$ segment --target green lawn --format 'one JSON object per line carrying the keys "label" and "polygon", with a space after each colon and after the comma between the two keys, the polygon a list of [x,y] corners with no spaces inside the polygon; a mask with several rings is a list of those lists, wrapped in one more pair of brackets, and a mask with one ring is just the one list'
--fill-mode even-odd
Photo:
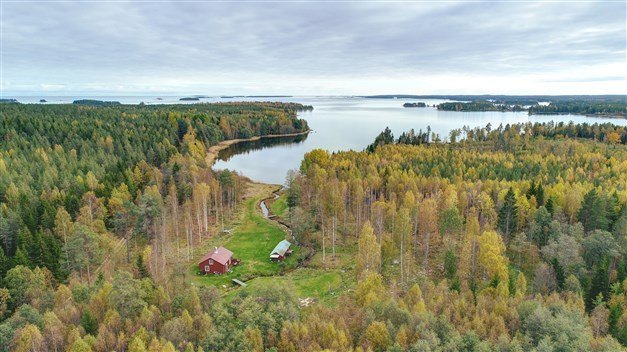
{"label": "green lawn", "polygon": [[273,201],[270,207],[271,213],[277,215],[280,217],[286,219],[288,215],[288,207],[286,198],[287,198],[285,193],[283,193],[280,197]]}
{"label": "green lawn", "polygon": [[[274,263],[269,260],[269,253],[278,242],[286,238],[286,232],[273,221],[264,218],[257,206],[270,190],[262,188],[255,196],[246,200],[237,220],[232,225],[232,234],[219,235],[208,240],[202,251],[198,251],[198,258],[215,246],[223,246],[232,251],[235,258],[242,261],[240,265],[233,268],[232,272],[224,275],[199,275],[196,263],[188,268],[196,284],[233,288],[232,278],[246,281],[248,287],[227,291],[227,298],[240,290],[254,290],[264,285],[275,283],[293,288],[298,298],[311,297],[326,304],[333,305],[339,294],[353,288],[355,282],[352,274],[354,243],[339,247],[336,260],[331,261],[330,248],[326,248],[329,261],[328,269],[323,268],[320,250],[311,260],[308,268],[295,268],[301,249],[293,246],[294,252],[284,263]],[[284,194],[271,204],[272,213],[287,216],[287,206]]]}
{"label": "green lawn", "polygon": [[274,263],[269,260],[269,254],[279,241],[286,239],[286,233],[279,226],[263,217],[257,208],[260,197],[256,197],[247,200],[240,220],[233,229],[231,234],[217,236],[209,240],[206,247],[207,251],[216,246],[223,246],[234,253],[234,258],[241,260],[241,264],[233,268],[232,272],[224,275],[209,275],[205,276],[197,275],[197,265],[193,265],[190,269],[198,283],[219,286],[225,285],[228,287],[232,285],[231,280],[235,278],[245,281],[255,277],[277,275],[288,269],[296,266],[299,248],[293,246],[294,253],[282,263]]}
{"label": "green lawn", "polygon": [[[355,282],[346,276],[351,273],[337,269],[329,270],[323,270],[307,268],[298,268],[282,276],[264,277],[260,277],[247,282],[248,286],[240,289],[247,290],[254,290],[261,286],[273,283],[293,287],[297,297],[302,298],[311,297],[324,303],[330,304],[334,303],[336,298],[343,292],[350,288],[348,284]],[[233,290],[231,294],[236,293]]]}
{"label": "green lawn", "polygon": [[[239,289],[247,290],[255,290],[259,287],[273,283],[292,288],[297,297],[301,298],[310,297],[314,298],[318,301],[331,306],[335,304],[337,297],[351,289],[355,289],[356,285],[353,268],[354,268],[355,246],[352,239],[345,246],[338,246],[335,260],[332,257],[330,248],[327,248],[327,269],[325,269],[322,260],[322,253],[320,249],[309,262],[307,267],[303,267],[287,272],[283,275],[268,276],[256,278],[247,282],[248,287]],[[228,293],[228,297],[232,296],[236,291]]]}

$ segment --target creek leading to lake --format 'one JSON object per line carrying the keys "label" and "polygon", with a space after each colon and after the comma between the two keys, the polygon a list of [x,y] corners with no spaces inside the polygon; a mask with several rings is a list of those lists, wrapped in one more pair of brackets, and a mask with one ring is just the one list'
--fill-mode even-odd
{"label": "creek leading to lake", "polygon": [[305,136],[272,138],[234,144],[220,152],[213,168],[234,170],[256,181],[274,184],[283,184],[288,170],[298,168],[305,153],[317,148],[333,151],[346,150],[363,150],[387,125],[396,136],[413,128],[417,133],[421,128],[424,132],[429,125],[433,131],[445,139],[451,130],[456,128],[484,126],[490,123],[493,128],[512,123],[561,121],[579,123],[604,123],[608,122],[619,125],[627,125],[627,119],[602,118],[579,115],[529,115],[525,112],[468,112],[440,111],[432,107],[422,108],[404,108],[402,103],[423,101],[428,105],[439,104],[445,100],[421,99],[377,99],[346,97],[293,97],[273,100],[296,102],[314,106],[314,111],[301,112],[299,116],[307,120],[312,132]]}

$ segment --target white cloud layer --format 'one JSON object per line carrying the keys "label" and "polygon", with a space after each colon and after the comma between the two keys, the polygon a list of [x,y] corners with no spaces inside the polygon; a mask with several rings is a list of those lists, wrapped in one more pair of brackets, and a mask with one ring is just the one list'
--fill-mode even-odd
{"label": "white cloud layer", "polygon": [[626,94],[626,2],[366,2],[172,2],[5,2],[2,15],[2,88],[5,93],[33,93],[37,92],[127,94],[282,94],[307,95],[404,93],[427,94],[475,93],[512,94]]}

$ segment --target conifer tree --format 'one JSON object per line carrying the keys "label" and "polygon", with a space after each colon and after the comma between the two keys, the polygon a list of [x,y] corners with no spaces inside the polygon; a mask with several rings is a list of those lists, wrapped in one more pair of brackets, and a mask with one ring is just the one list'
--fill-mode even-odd
{"label": "conifer tree", "polygon": [[503,205],[499,210],[497,224],[498,228],[504,236],[507,242],[517,225],[518,210],[516,202],[516,197],[514,192],[511,186],[505,196]]}
{"label": "conifer tree", "polygon": [[606,206],[604,198],[600,196],[595,188],[594,188],[585,194],[582,205],[578,213],[578,219],[583,224],[585,232],[589,232],[596,229],[607,230],[608,226],[608,221],[606,211]]}

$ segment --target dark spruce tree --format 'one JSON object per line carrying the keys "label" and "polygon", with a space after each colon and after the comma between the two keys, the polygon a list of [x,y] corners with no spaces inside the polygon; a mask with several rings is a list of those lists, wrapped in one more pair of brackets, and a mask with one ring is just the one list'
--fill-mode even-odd
{"label": "dark spruce tree", "polygon": [[536,189],[535,194],[537,205],[540,206],[544,205],[544,200],[545,196],[544,195],[544,191],[543,187],[541,183],[539,183]]}
{"label": "dark spruce tree", "polygon": [[507,241],[514,230],[516,226],[517,222],[518,214],[518,209],[516,203],[516,197],[514,192],[512,188],[510,187],[506,195],[505,194],[504,202],[498,213],[498,220],[497,224],[498,228],[503,235]]}
{"label": "dark spruce tree", "polygon": [[578,215],[578,219],[583,225],[585,232],[589,232],[596,229],[607,230],[608,228],[608,219],[607,219],[605,199],[597,193],[596,189],[594,188],[585,194],[582,206],[579,211]]}
{"label": "dark spruce tree", "polygon": [[374,152],[378,146],[382,145],[391,144],[394,142],[394,137],[389,127],[386,127],[384,131],[382,132],[376,137],[374,142],[365,149],[369,152]]}
{"label": "dark spruce tree", "polygon": [[609,274],[608,270],[609,262],[608,258],[606,256],[597,266],[592,278],[590,285],[590,289],[586,298],[586,305],[589,310],[592,310],[594,307],[594,303],[601,294],[603,300],[607,300],[609,296],[610,283],[609,278]]}
{"label": "dark spruce tree", "polygon": [[557,259],[558,258],[553,258],[551,262],[551,266],[552,266],[554,270],[557,283],[558,286],[560,290],[563,289],[565,280],[565,273],[564,269]]}
{"label": "dark spruce tree", "polygon": [[554,215],[555,207],[555,206],[552,196],[551,198],[550,196],[545,205],[545,207],[547,210],[551,215],[552,216]]}

